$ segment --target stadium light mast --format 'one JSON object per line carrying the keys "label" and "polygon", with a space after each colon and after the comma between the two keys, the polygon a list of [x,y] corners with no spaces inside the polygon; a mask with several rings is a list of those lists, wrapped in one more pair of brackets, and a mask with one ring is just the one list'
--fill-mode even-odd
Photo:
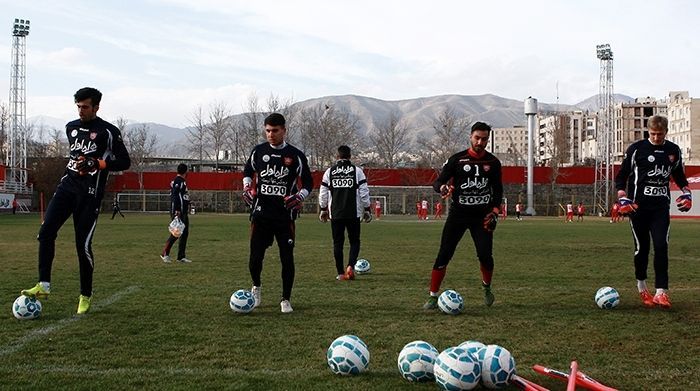
{"label": "stadium light mast", "polygon": [[596,128],[596,162],[594,192],[594,206],[602,209],[603,215],[610,210],[610,202],[613,185],[613,163],[612,159],[614,136],[614,99],[613,76],[613,53],[609,44],[596,45],[597,57],[600,61],[600,79],[598,101],[599,105],[598,118],[598,124]]}
{"label": "stadium light mast", "polygon": [[29,34],[30,20],[15,19],[12,32],[13,39],[12,43],[10,87],[9,98],[10,111],[8,140],[9,144],[6,164],[9,169],[9,181],[15,181],[19,189],[24,189],[27,183],[27,145],[26,122],[26,38]]}
{"label": "stadium light mast", "polygon": [[527,206],[525,212],[528,215],[535,215],[536,213],[534,206],[534,143],[534,136],[537,129],[537,118],[538,108],[537,99],[528,96],[524,103],[524,112],[527,118],[528,136],[528,152],[527,175]]}

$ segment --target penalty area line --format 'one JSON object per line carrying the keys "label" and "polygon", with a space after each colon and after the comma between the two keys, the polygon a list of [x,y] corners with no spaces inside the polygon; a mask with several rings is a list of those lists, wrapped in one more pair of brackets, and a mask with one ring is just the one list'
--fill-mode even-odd
{"label": "penalty area line", "polygon": [[[85,318],[85,316],[73,315],[72,317],[59,320],[57,323],[31,331],[24,336],[6,346],[0,348],[0,356],[11,354],[23,348],[25,345],[34,340],[60,330],[73,323]],[[125,296],[133,293],[141,289],[139,286],[130,286],[120,291],[115,293],[106,299],[95,303],[90,310],[90,312],[96,312],[118,301]]]}

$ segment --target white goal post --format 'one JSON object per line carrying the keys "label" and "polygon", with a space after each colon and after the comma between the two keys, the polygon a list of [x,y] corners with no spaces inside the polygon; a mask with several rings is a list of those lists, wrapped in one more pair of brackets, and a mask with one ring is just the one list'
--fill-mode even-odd
{"label": "white goal post", "polygon": [[165,193],[118,193],[117,198],[121,210],[127,212],[165,212],[169,211],[171,201],[169,192]]}

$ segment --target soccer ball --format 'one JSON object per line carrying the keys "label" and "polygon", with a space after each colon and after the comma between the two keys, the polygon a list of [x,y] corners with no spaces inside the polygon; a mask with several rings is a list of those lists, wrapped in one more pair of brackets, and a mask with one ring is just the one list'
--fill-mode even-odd
{"label": "soccer ball", "polygon": [[433,370],[435,361],[439,353],[436,348],[429,343],[421,340],[417,340],[406,344],[401,351],[398,357],[398,368],[401,375],[407,380],[413,382],[418,382],[431,381],[435,379]]}
{"label": "soccer ball", "polygon": [[38,318],[41,314],[42,310],[42,304],[38,299],[25,296],[21,294],[14,302],[12,306],[12,310],[14,317],[21,320],[28,319],[34,319]]}
{"label": "soccer ball", "polygon": [[461,295],[457,292],[453,290],[446,290],[439,296],[438,301],[438,306],[444,313],[448,314],[455,315],[459,314],[462,310],[464,306],[464,301]]}
{"label": "soccer ball", "polygon": [[449,390],[469,390],[473,389],[478,385],[481,375],[481,367],[477,359],[467,352],[467,350],[459,347],[451,347],[440,353],[436,359],[434,367],[434,375],[437,383],[442,389]]}
{"label": "soccer ball", "polygon": [[619,304],[620,300],[620,296],[616,289],[609,287],[602,287],[596,292],[595,299],[596,304],[602,309],[611,309],[615,307]]}
{"label": "soccer ball", "polygon": [[478,357],[477,352],[481,349],[486,347],[487,346],[478,341],[472,340],[468,340],[457,346],[466,350],[475,357]]}
{"label": "soccer ball", "polygon": [[364,371],[368,366],[370,358],[370,354],[367,346],[359,337],[352,335],[344,335],[334,340],[331,344],[327,351],[327,362],[330,369],[333,373],[343,375],[354,375]]}
{"label": "soccer ball", "polygon": [[243,289],[239,289],[232,294],[230,298],[230,307],[234,312],[241,313],[247,313],[251,312],[254,308],[255,301],[253,296],[251,292]]}
{"label": "soccer ball", "polygon": [[497,345],[489,345],[484,348],[480,349],[477,354],[479,362],[482,370],[481,377],[482,384],[487,388],[495,389],[504,387],[510,383],[512,376],[516,374],[515,362],[509,351],[502,347]]}
{"label": "soccer ball", "polygon": [[370,272],[371,271],[371,267],[369,261],[365,259],[358,259],[355,265],[354,269],[357,274],[366,274]]}

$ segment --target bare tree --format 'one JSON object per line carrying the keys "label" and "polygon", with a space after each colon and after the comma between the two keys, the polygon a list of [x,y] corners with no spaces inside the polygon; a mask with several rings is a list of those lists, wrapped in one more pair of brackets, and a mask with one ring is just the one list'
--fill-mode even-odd
{"label": "bare tree", "polygon": [[150,127],[146,124],[139,124],[128,129],[124,129],[123,136],[125,144],[128,150],[131,161],[131,170],[137,172],[139,181],[139,187],[143,192],[143,173],[145,169],[147,159],[153,156],[156,148],[157,136],[150,132]]}
{"label": "bare tree", "polygon": [[213,156],[215,160],[215,170],[219,170],[219,164],[222,154],[226,150],[225,145],[229,142],[229,138],[231,131],[231,126],[230,119],[231,113],[225,103],[221,102],[212,103],[207,117],[209,122],[206,127],[206,133]]}
{"label": "bare tree", "polygon": [[451,155],[464,148],[469,142],[469,133],[468,126],[471,119],[458,117],[452,108],[446,107],[438,116],[433,123],[432,127],[435,133],[430,137],[422,135],[417,138],[417,143],[420,147],[418,153],[420,155],[423,165],[436,168],[447,160]]}
{"label": "bare tree", "polygon": [[54,127],[49,129],[47,133],[48,141],[48,157],[53,157],[57,158],[66,156],[68,153],[68,149],[66,143],[65,131]]}
{"label": "bare tree", "polygon": [[336,157],[337,146],[347,145],[356,150],[359,144],[359,138],[357,134],[358,120],[356,116],[351,113],[341,109],[337,109],[331,105],[319,104],[319,105],[304,109],[299,114],[299,128],[301,144],[307,155],[311,167],[315,169],[322,169],[330,165]]}
{"label": "bare tree", "polygon": [[187,128],[186,136],[188,143],[189,152],[195,156],[198,160],[199,166],[199,171],[202,171],[202,167],[205,157],[209,157],[207,142],[207,125],[203,114],[203,110],[200,104],[193,112],[189,120],[192,126]]}
{"label": "bare tree", "polygon": [[409,128],[402,120],[399,113],[395,111],[391,113],[390,117],[383,123],[375,127],[373,132],[369,136],[374,146],[380,162],[385,167],[395,169],[399,154],[405,151],[411,142]]}

